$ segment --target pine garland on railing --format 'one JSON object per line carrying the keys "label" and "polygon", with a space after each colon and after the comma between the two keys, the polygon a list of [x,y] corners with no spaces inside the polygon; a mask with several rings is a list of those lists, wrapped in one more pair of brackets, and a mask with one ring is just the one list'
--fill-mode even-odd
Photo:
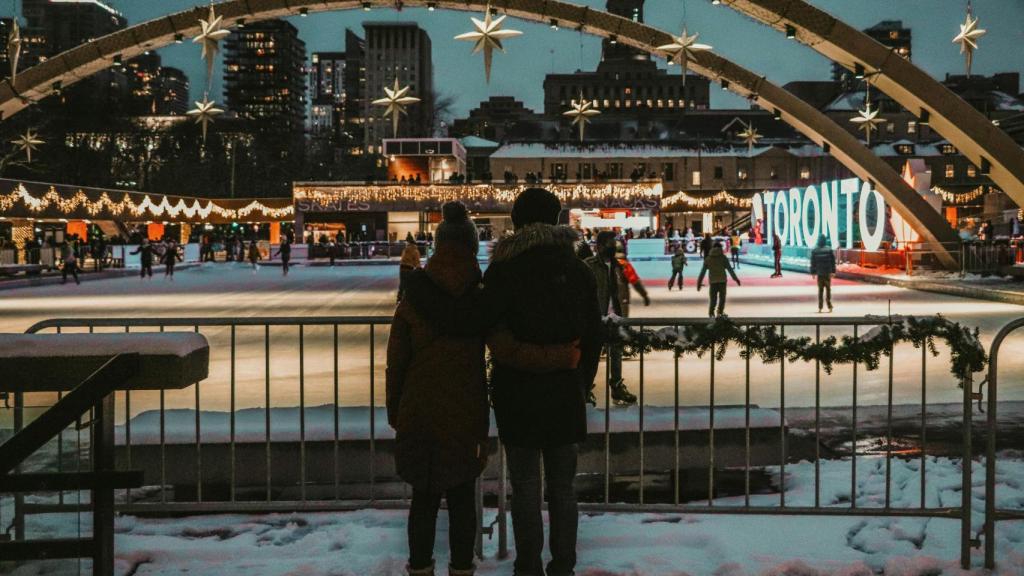
{"label": "pine garland on railing", "polygon": [[829,336],[816,343],[811,337],[787,337],[775,326],[740,326],[727,317],[721,317],[707,324],[667,327],[656,330],[640,329],[623,324],[617,319],[607,319],[609,343],[621,345],[625,357],[653,351],[673,351],[678,356],[692,354],[701,357],[710,352],[719,360],[724,358],[727,346],[731,342],[741,347],[740,356],[745,359],[756,356],[766,363],[773,363],[785,358],[791,361],[817,361],[829,375],[835,365],[858,363],[870,370],[877,369],[883,356],[889,356],[893,347],[900,342],[911,342],[916,349],[924,345],[933,356],[939,355],[935,340],[941,339],[948,345],[951,357],[951,373],[961,382],[986,366],[987,355],[978,337],[978,332],[938,315],[931,317],[866,317],[881,322],[857,338]]}

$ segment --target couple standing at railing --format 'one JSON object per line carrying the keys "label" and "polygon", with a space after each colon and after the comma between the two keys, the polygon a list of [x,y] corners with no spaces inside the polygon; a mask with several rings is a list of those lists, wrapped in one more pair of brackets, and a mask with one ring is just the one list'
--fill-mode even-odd
{"label": "couple standing at railing", "polygon": [[[575,573],[578,513],[573,481],[576,473],[578,446],[586,437],[586,400],[594,382],[601,349],[602,326],[593,273],[574,255],[575,231],[557,224],[561,207],[558,198],[544,189],[530,188],[517,197],[511,215],[516,232],[498,242],[483,280],[476,258],[478,234],[462,203],[446,203],[436,235],[436,251],[424,268],[408,276],[402,301],[397,308],[388,347],[387,402],[389,423],[396,429],[396,464],[399,475],[414,488],[408,522],[409,554],[407,574],[424,576],[435,575],[433,554],[436,519],[442,496],[448,503],[450,554],[448,575],[473,575],[473,547],[480,520],[476,515],[474,485],[485,466],[488,454],[489,411],[485,345],[492,351],[490,392],[499,434],[507,454],[513,497],[511,508],[516,552],[514,567],[516,576],[566,576]],[[543,565],[542,458],[550,524],[550,563]]]}

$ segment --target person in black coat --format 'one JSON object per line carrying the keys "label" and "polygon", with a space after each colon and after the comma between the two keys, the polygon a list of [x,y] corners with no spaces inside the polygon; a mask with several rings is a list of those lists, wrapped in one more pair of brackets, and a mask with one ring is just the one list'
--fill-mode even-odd
{"label": "person in black coat", "polygon": [[178,261],[182,261],[182,257],[177,243],[173,240],[168,240],[165,251],[161,258],[163,264],[165,264],[165,277],[173,280],[174,270],[175,266]]}
{"label": "person in black coat", "polygon": [[[418,309],[428,310],[438,330],[464,334],[480,333],[482,326],[504,325],[518,341],[536,344],[561,344],[579,339],[581,354],[578,368],[537,374],[514,368],[495,358],[491,381],[492,398],[499,435],[506,449],[513,491],[512,515],[516,542],[515,572],[521,574],[547,574],[551,576],[572,574],[576,563],[577,503],[573,485],[579,444],[586,439],[586,399],[594,383],[604,334],[593,273],[574,253],[577,232],[557,224],[562,205],[547,189],[529,188],[516,199],[512,213],[515,233],[497,242],[478,299],[455,302],[429,286],[415,286],[407,296]],[[541,558],[544,543],[542,517],[541,458],[544,464],[551,529],[550,550],[552,558],[545,570]],[[409,282],[422,282],[414,276]]]}
{"label": "person in black coat", "polygon": [[153,255],[153,248],[148,238],[144,238],[139,246],[129,254],[140,254],[140,278],[152,277]]}
{"label": "person in black coat", "polygon": [[291,255],[291,237],[286,235],[282,238],[276,255],[280,255],[282,263],[283,275],[287,277],[289,270],[289,266]]}

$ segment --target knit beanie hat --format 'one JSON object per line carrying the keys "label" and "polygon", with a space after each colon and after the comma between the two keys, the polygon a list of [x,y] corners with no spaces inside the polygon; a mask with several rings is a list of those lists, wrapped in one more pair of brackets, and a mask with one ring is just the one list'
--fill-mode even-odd
{"label": "knit beanie hat", "polygon": [[536,223],[543,223],[553,225],[557,224],[561,209],[560,201],[554,194],[544,188],[528,188],[519,195],[514,202],[511,216],[513,223],[517,228]]}
{"label": "knit beanie hat", "polygon": [[474,254],[478,253],[479,239],[477,228],[469,217],[468,211],[464,204],[458,201],[446,202],[442,207],[443,220],[439,225],[436,231],[435,237],[438,244],[451,242],[460,245],[470,250]]}

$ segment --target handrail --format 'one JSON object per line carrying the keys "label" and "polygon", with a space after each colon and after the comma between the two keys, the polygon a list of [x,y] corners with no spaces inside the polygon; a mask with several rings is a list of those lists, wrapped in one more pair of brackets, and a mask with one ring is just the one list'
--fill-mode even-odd
{"label": "handrail", "polygon": [[988,394],[987,421],[985,503],[985,515],[983,532],[985,536],[985,568],[990,569],[995,569],[995,524],[998,519],[998,511],[996,507],[996,461],[998,418],[997,420],[998,402],[998,361],[1000,348],[1004,340],[1013,332],[1024,327],[1024,318],[1019,318],[1004,326],[994,338],[990,346],[990,354],[987,381],[989,389]]}
{"label": "handrail", "polygon": [[76,387],[57,401],[54,405],[0,446],[0,475],[8,474],[19,466],[30,456],[116,389],[117,385],[124,382],[138,372],[139,354],[127,353],[113,356]]}
{"label": "handrail", "polygon": [[[159,326],[169,327],[224,326],[286,326],[300,323],[306,325],[333,325],[344,326],[391,325],[392,316],[319,316],[313,317],[269,316],[265,317],[192,317],[178,318],[174,317],[160,318],[58,318],[39,321],[28,328],[25,333],[36,333],[47,328],[132,327]],[[776,318],[750,317],[730,317],[731,321],[739,325],[760,326],[784,325],[791,326],[869,326],[887,324],[891,322],[911,318],[910,316],[888,316],[867,315],[863,316],[833,316],[817,318],[805,317]],[[622,318],[616,322],[628,326],[653,326],[700,325],[712,324],[715,320],[705,317],[654,317],[648,318]],[[929,316],[914,316],[915,319]]]}

